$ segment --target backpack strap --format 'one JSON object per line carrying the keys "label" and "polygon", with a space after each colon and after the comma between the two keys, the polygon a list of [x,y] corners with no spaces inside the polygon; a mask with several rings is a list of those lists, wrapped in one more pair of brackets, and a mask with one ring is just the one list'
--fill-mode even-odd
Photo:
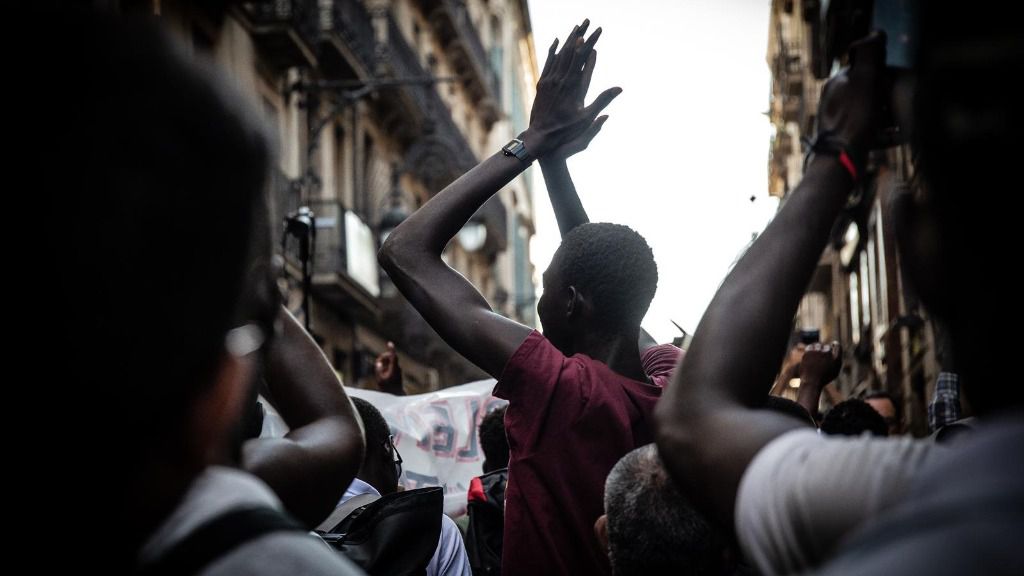
{"label": "backpack strap", "polygon": [[229,511],[201,525],[154,562],[139,567],[136,574],[144,574],[148,576],[177,574],[182,575],[197,574],[210,563],[226,554],[240,545],[264,535],[275,532],[305,532],[305,528],[293,519],[281,512],[267,507],[245,508]]}
{"label": "backpack strap", "polygon": [[371,493],[367,493],[358,495],[346,501],[336,508],[316,529],[317,532],[328,533],[344,519],[357,509],[378,500],[381,496]]}

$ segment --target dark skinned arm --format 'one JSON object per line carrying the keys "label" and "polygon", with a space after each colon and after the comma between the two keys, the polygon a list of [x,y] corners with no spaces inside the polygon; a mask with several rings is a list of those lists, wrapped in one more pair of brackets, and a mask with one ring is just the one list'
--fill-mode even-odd
{"label": "dark skinned arm", "polygon": [[530,333],[531,329],[494,312],[486,300],[467,279],[444,263],[440,256],[448,242],[487,199],[527,167],[527,163],[499,152],[465,174],[421,207],[390,234],[379,252],[379,261],[398,289],[449,345],[469,360],[495,378],[499,377],[507,361]]}
{"label": "dark skinned arm", "polygon": [[[452,348],[492,376],[499,377],[507,361],[532,330],[494,312],[480,293],[462,276],[442,261],[441,255],[446,245],[484,202],[529,166],[529,162],[498,152],[468,172],[432,198],[391,233],[378,254],[379,262],[400,291],[426,320]],[[600,28],[585,41],[583,37],[590,22],[585,22],[570,34],[563,49],[556,53],[557,41],[552,45],[539,83],[528,130],[521,135],[527,151],[534,158],[541,157],[592,128],[598,114],[620,91],[616,89],[605,90],[590,106],[581,106],[584,83],[594,65],[593,47],[600,35]]]}
{"label": "dark skinned arm", "polygon": [[842,365],[841,347],[837,341],[827,345],[816,343],[807,345],[799,367],[800,387],[798,393],[797,402],[808,411],[816,421],[820,421],[818,409],[821,394],[827,385],[837,377]]}
{"label": "dark skinned arm", "polygon": [[553,157],[540,160],[541,170],[556,219],[561,237],[563,237],[573,229],[582,224],[589,223],[589,218],[579,197],[567,166],[566,158]]}
{"label": "dark skinned arm", "polygon": [[[764,446],[783,433],[801,426],[794,418],[759,409],[778,369],[778,360],[784,352],[795,313],[834,224],[852,188],[852,179],[837,157],[817,154],[811,161],[802,180],[777,216],[741,259],[719,289],[705,313],[688,354],[656,408],[658,448],[668,470],[695,503],[699,503],[712,518],[731,530],[734,526],[734,508],[739,481],[751,460]],[[851,147],[866,148],[874,124],[877,78],[884,61],[884,38],[877,36],[851,47],[852,67],[830,80],[823,91],[818,117],[822,127]]]}
{"label": "dark skinned arm", "polygon": [[274,340],[268,353],[265,377],[274,406],[291,430],[282,438],[263,438],[250,440],[243,445],[242,467],[267,483],[279,497],[288,511],[310,528],[315,527],[332,512],[361,466],[365,446],[361,423],[352,404],[334,371],[318,346],[291,314],[282,308],[279,315],[282,330],[279,338]]}

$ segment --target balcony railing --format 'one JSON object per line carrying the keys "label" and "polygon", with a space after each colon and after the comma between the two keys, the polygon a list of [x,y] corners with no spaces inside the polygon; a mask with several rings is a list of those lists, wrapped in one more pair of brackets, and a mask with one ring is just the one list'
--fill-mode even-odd
{"label": "balcony railing", "polygon": [[495,99],[497,95],[497,78],[490,66],[489,60],[479,34],[470,17],[467,9],[463,0],[443,0],[444,6],[450,17],[462,46],[468,55],[471,66],[479,82],[487,92],[486,96]]}
{"label": "balcony railing", "polygon": [[345,210],[338,200],[315,199],[308,202],[308,206],[312,209],[316,222],[316,242],[313,258],[313,270],[315,275],[341,273],[347,273],[346,235],[345,230]]}
{"label": "balcony railing", "polygon": [[[382,54],[381,64],[386,76],[405,79],[420,78],[426,79],[431,76],[422,66],[418,56],[413,49],[409,46],[395,20],[389,14],[388,19],[388,43]],[[410,84],[402,87],[403,92],[412,100],[418,113],[425,116],[431,116],[430,108],[433,103],[427,94],[435,89],[425,84]]]}
{"label": "balcony railing", "polygon": [[464,0],[420,0],[420,5],[424,12],[430,15],[432,20],[438,24],[438,31],[442,36],[458,68],[466,72],[482,115],[487,122],[497,121],[499,114],[500,90],[499,79],[492,67],[479,33],[471,19]]}
{"label": "balcony railing", "polygon": [[376,64],[376,48],[377,44],[371,17],[361,0],[333,0],[330,14],[323,18],[325,36],[324,39],[333,41],[337,37],[367,74],[372,75]]}
{"label": "balcony railing", "polygon": [[[428,84],[405,84],[401,89],[413,105],[415,114],[421,123],[424,132],[432,132],[449,146],[455,157],[455,163],[461,167],[472,167],[477,161],[476,156],[463,134],[455,123],[447,106],[438,94],[436,85]],[[408,44],[392,16],[388,15],[389,30],[387,50],[383,62],[387,71],[395,78],[428,78],[432,75],[423,68],[417,55]]]}
{"label": "balcony railing", "polygon": [[243,2],[239,6],[243,21],[247,24],[257,45],[262,47],[265,58],[281,66],[288,66],[296,64],[311,64],[315,62],[315,47],[320,35],[317,0],[256,0]]}
{"label": "balcony railing", "polygon": [[[346,272],[345,211],[337,200],[314,199],[301,203],[296,186],[291,185],[279,175],[275,178],[276,192],[271,215],[275,233],[275,246],[280,250],[285,218],[295,214],[301,206],[309,207],[313,212],[316,224],[315,241],[312,263],[312,274],[321,275]],[[301,269],[301,262],[299,252],[299,241],[293,237],[288,237],[286,242],[284,256],[288,265],[295,270]]]}

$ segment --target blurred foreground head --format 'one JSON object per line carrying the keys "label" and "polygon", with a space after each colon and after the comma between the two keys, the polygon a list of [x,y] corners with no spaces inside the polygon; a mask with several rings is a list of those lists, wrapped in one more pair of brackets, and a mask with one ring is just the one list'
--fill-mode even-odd
{"label": "blurred foreground head", "polygon": [[220,460],[250,385],[260,344],[271,335],[276,302],[269,278],[270,244],[264,186],[272,151],[256,116],[218,80],[212,67],[185,54],[154,22],[122,19],[109,15],[70,12],[48,16],[47,42],[59,59],[43,62],[34,89],[44,95],[30,112],[53,120],[50,147],[54,168],[43,175],[46,192],[55,204],[55,226],[64,255],[54,280],[60,287],[61,320],[69,324],[56,333],[56,346],[73,351],[75,410],[89,418],[89,468],[81,472],[82,480],[102,480],[104,507],[115,510],[124,530],[140,537],[206,465]]}

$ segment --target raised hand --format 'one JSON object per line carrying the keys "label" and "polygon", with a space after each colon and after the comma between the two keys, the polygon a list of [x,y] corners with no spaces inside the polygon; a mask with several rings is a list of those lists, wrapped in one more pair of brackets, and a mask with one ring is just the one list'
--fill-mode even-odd
{"label": "raised hand", "polygon": [[381,391],[397,395],[404,395],[403,386],[403,377],[395,347],[392,342],[388,342],[386,351],[377,356],[375,363],[375,375],[378,386]]}
{"label": "raised hand", "polygon": [[824,136],[833,140],[854,154],[862,157],[870,146],[879,112],[883,85],[882,78],[885,65],[885,35],[881,32],[876,32],[850,46],[850,66],[828,81],[823,89],[818,114],[819,138]]}
{"label": "raised hand", "polygon": [[527,151],[532,157],[542,157],[555,150],[576,152],[585,148],[604,122],[596,117],[621,92],[621,88],[611,88],[601,93],[590,106],[584,106],[585,99],[596,63],[596,53],[593,48],[602,33],[600,28],[584,39],[590,20],[585,20],[582,24],[574,28],[559,52],[557,38],[550,48],[538,86],[531,115],[530,126],[523,136]]}
{"label": "raised hand", "polygon": [[806,346],[800,363],[799,372],[802,388],[805,385],[821,387],[836,379],[842,366],[842,351],[839,342],[833,342],[829,344],[816,343]]}
{"label": "raised hand", "polygon": [[608,117],[607,115],[602,115],[594,120],[585,130],[576,137],[562,145],[547,155],[547,158],[554,160],[564,160],[576,154],[585,150],[600,131]]}

